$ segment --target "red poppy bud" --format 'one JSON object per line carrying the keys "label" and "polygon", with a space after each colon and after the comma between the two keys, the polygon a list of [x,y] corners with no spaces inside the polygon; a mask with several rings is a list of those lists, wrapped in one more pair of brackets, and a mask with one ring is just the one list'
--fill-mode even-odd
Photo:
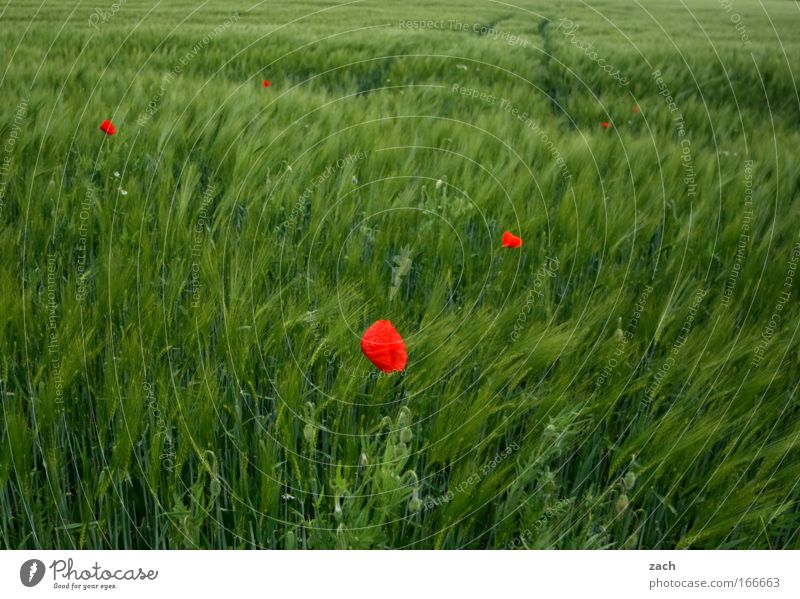
{"label": "red poppy bud", "polygon": [[265,80],[262,81],[262,87],[266,88],[270,87],[271,83],[270,81],[265,79]]}
{"label": "red poppy bud", "polygon": [[378,320],[365,331],[362,337],[361,344],[362,352],[377,368],[384,372],[402,371],[407,363],[407,351],[402,338],[389,320]]}
{"label": "red poppy bud", "polygon": [[610,125],[610,123],[608,122],[601,122],[601,127],[605,129],[608,129]]}

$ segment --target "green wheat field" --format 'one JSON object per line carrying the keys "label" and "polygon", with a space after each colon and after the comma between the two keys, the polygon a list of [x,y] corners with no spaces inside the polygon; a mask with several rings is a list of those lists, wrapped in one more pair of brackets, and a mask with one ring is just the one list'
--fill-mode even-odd
{"label": "green wheat field", "polygon": [[[351,1],[249,2],[146,0],[10,0],[0,6],[0,528],[1,548],[545,549],[800,548],[800,341],[798,337],[800,278],[800,3],[782,0]],[[361,334],[380,319],[390,320],[405,340],[409,362],[402,372],[382,373],[361,353]],[[504,230],[523,238],[520,248],[502,247]],[[108,118],[116,134],[98,128]]]}

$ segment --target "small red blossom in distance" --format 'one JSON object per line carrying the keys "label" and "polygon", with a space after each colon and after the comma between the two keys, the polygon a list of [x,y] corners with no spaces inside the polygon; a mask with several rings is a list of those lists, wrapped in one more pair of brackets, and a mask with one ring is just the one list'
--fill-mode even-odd
{"label": "small red blossom in distance", "polygon": [[522,243],[522,239],[506,230],[502,236],[502,246],[510,248],[517,248],[521,247]]}
{"label": "small red blossom in distance", "polygon": [[266,88],[270,87],[271,83],[271,81],[266,79],[262,81],[262,87]]}
{"label": "small red blossom in distance", "polygon": [[638,113],[640,112],[640,108],[636,105],[634,105],[631,110],[633,114],[634,113]]}
{"label": "small red blossom in distance", "polygon": [[610,124],[609,122],[605,121],[606,122],[601,122],[600,124],[602,128],[607,129],[609,128]]}
{"label": "small red blossom in distance", "polygon": [[114,135],[116,132],[116,128],[109,119],[106,119],[100,124],[99,129],[106,133],[108,135]]}
{"label": "small red blossom in distance", "polygon": [[407,363],[407,352],[403,339],[389,320],[378,320],[367,329],[362,336],[361,343],[362,352],[377,368],[384,372],[402,371]]}

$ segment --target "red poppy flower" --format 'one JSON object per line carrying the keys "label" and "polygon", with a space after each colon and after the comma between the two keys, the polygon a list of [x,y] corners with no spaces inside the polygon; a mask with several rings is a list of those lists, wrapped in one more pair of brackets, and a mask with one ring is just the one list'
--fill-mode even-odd
{"label": "red poppy flower", "polygon": [[116,129],[109,119],[106,119],[100,124],[99,129],[106,133],[108,135],[113,135],[116,133]]}
{"label": "red poppy flower", "polygon": [[609,128],[610,124],[609,122],[601,122],[600,124],[602,128],[607,129]]}
{"label": "red poppy flower", "polygon": [[271,83],[270,81],[265,79],[265,80],[262,81],[262,87],[266,88],[270,87]]}
{"label": "red poppy flower", "polygon": [[633,114],[634,113],[638,113],[640,112],[640,108],[636,105],[634,105],[631,110]]}
{"label": "red poppy flower", "polygon": [[506,230],[502,236],[502,246],[510,248],[517,248],[521,247],[522,243],[522,239]]}
{"label": "red poppy flower", "polygon": [[402,371],[407,363],[407,351],[402,338],[389,320],[378,320],[365,331],[362,337],[361,344],[362,352],[373,364],[383,372]]}

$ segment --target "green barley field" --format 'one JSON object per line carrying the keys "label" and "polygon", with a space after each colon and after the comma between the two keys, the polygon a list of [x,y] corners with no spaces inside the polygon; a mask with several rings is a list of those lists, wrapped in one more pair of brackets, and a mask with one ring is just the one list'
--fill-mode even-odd
{"label": "green barley field", "polygon": [[[800,342],[798,335],[800,280],[800,3],[784,0],[711,0],[329,1],[10,0],[0,5],[0,402],[0,548],[56,548],[413,548],[470,549],[800,548]],[[409,360],[403,371],[381,372],[361,352],[361,335],[377,320],[390,320],[405,341]],[[505,230],[522,238],[521,248],[502,247]],[[99,129],[108,118],[115,134]]]}

